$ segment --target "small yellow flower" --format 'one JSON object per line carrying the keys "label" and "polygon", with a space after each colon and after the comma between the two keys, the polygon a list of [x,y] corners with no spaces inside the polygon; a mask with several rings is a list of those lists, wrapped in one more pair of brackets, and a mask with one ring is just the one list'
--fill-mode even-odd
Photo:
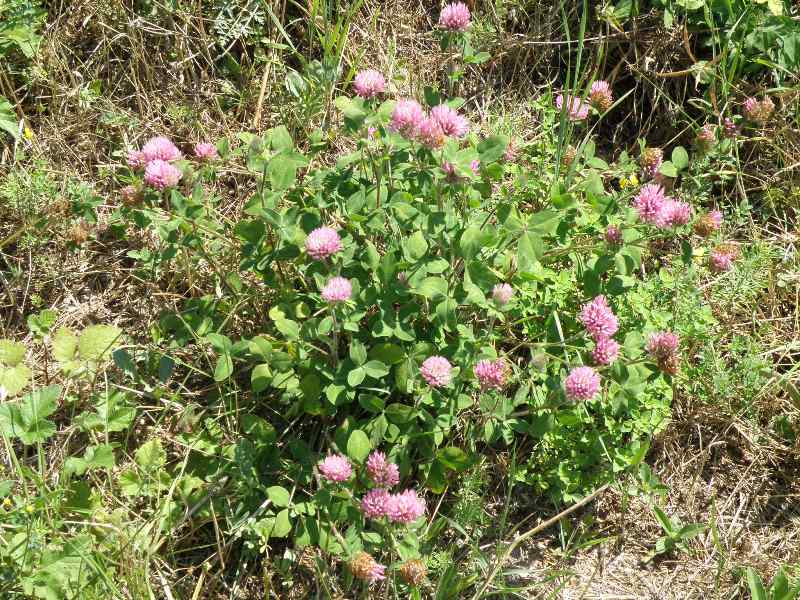
{"label": "small yellow flower", "polygon": [[29,140],[33,140],[34,136],[34,132],[33,131],[29,126],[25,126],[24,130],[24,134],[25,138]]}
{"label": "small yellow flower", "polygon": [[630,184],[633,186],[637,186],[639,183],[639,181],[636,175],[637,174],[632,174],[630,178]]}
{"label": "small yellow flower", "polygon": [[3,506],[5,509],[9,509],[12,507],[12,503],[10,499],[9,498],[5,498],[3,501]]}
{"label": "small yellow flower", "polygon": [[630,184],[630,180],[624,177],[620,179],[619,183],[620,189],[624,189],[628,187]]}
{"label": "small yellow flower", "polygon": [[35,510],[33,506],[33,505],[28,504],[30,505],[26,505],[25,510],[28,514],[32,514],[34,511]]}

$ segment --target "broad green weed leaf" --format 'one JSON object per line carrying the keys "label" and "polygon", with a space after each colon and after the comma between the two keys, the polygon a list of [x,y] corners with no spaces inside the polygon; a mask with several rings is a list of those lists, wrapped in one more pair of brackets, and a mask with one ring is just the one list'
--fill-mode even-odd
{"label": "broad green weed leaf", "polygon": [[23,344],[6,339],[0,339],[0,365],[11,367],[17,366],[24,358],[27,350]]}
{"label": "broad green weed leaf", "polygon": [[162,446],[161,441],[157,439],[153,439],[146,442],[136,451],[135,456],[136,463],[145,471],[153,470],[164,466],[166,462],[166,453]]}
{"label": "broad green weed leaf", "polygon": [[284,488],[280,486],[272,486],[266,489],[267,496],[272,502],[276,506],[283,508],[284,507],[288,507],[290,503],[290,493]]}
{"label": "broad green weed leaf", "polygon": [[7,368],[0,366],[0,389],[4,390],[0,394],[5,395],[14,396],[21,392],[27,385],[30,380],[31,372],[27,366],[20,364],[16,366]]}
{"label": "broad green weed leaf", "polygon": [[78,341],[78,353],[81,360],[90,361],[99,361],[109,357],[115,345],[118,341],[122,333],[120,329],[114,326],[106,325],[93,325],[84,329],[79,336]]}
{"label": "broad green weed leaf", "polygon": [[349,436],[347,444],[347,453],[349,457],[359,463],[365,460],[372,448],[368,436],[361,429],[356,429]]}

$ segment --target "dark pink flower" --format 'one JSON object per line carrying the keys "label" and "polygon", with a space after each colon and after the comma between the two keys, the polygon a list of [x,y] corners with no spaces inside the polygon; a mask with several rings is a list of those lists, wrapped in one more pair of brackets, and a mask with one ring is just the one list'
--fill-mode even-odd
{"label": "dark pink flower", "polygon": [[596,396],[600,389],[600,377],[598,373],[590,367],[583,366],[573,368],[565,380],[565,392],[568,399],[575,401],[582,401],[589,400]]}
{"label": "dark pink flower", "polygon": [[329,227],[321,227],[312,231],[305,240],[305,246],[306,250],[311,257],[317,260],[322,260],[338,252],[342,249],[342,245],[341,240],[336,230]]}
{"label": "dark pink flower", "polygon": [[446,358],[439,356],[430,356],[422,364],[420,368],[420,373],[427,383],[432,387],[440,387],[448,385],[451,381],[452,377],[452,366]]}
{"label": "dark pink flower", "polygon": [[419,498],[415,490],[409,489],[397,494],[391,494],[387,502],[386,509],[386,514],[390,521],[408,524],[415,521],[425,514],[425,504],[423,500]]}
{"label": "dark pink flower", "polygon": [[330,455],[323,460],[319,465],[319,471],[328,481],[335,482],[343,482],[350,478],[352,474],[352,467],[348,459],[342,455]]}
{"label": "dark pink flower", "polygon": [[556,96],[555,101],[556,108],[561,111],[566,103],[567,117],[572,121],[580,121],[584,120],[588,117],[589,109],[589,104],[582,101],[581,98],[568,95],[564,96],[560,94]]}
{"label": "dark pink flower", "polygon": [[592,358],[595,364],[602,365],[607,365],[612,363],[617,359],[620,348],[619,344],[614,340],[610,338],[598,338],[595,343],[595,347],[592,352]]}
{"label": "dark pink flower", "polygon": [[176,186],[183,175],[179,169],[168,162],[158,159],[148,161],[145,171],[144,181],[152,187],[161,190]]}
{"label": "dark pink flower", "polygon": [[388,491],[384,489],[372,489],[365,494],[361,501],[361,509],[364,515],[370,519],[378,519],[385,516],[389,500],[390,495]]}
{"label": "dark pink flower", "polygon": [[354,88],[358,96],[367,99],[374,98],[385,91],[385,80],[383,75],[375,69],[368,69],[359,72],[354,79]]}
{"label": "dark pink flower", "polygon": [[196,144],[194,149],[195,157],[200,160],[205,161],[217,159],[219,157],[217,149],[214,144],[207,142],[201,142]]}
{"label": "dark pink flower", "polygon": [[444,6],[440,14],[439,21],[439,26],[450,31],[465,31],[469,28],[471,16],[468,8],[463,2],[454,2]]}
{"label": "dark pink flower", "polygon": [[606,230],[605,234],[605,238],[606,242],[612,245],[618,245],[622,243],[622,232],[618,227],[613,225],[609,225]]}
{"label": "dark pink flower", "polygon": [[349,280],[345,278],[336,276],[330,279],[321,291],[321,295],[324,300],[330,303],[344,302],[350,299],[352,294],[352,286]]}
{"label": "dark pink flower", "polygon": [[503,359],[478,361],[474,367],[474,373],[482,390],[494,389],[498,390],[505,386],[508,369],[507,365]]}
{"label": "dark pink flower", "polygon": [[602,113],[609,110],[613,103],[613,95],[609,84],[603,80],[598,80],[593,83],[590,90],[589,98],[592,106]]}
{"label": "dark pink flower", "polygon": [[679,338],[675,333],[667,331],[661,331],[651,335],[646,345],[647,351],[658,361],[663,361],[676,354],[679,346]]}
{"label": "dark pink flower", "polygon": [[640,219],[645,222],[656,224],[661,216],[662,211],[666,198],[662,186],[655,184],[645,184],[640,190],[638,194],[633,200],[632,205],[636,209]]}
{"label": "dark pink flower", "polygon": [[401,99],[396,102],[391,118],[390,129],[407,137],[412,137],[415,133],[419,125],[425,117],[424,112],[420,104],[414,100],[410,99]]}
{"label": "dark pink flower", "polygon": [[416,136],[419,142],[432,150],[439,148],[445,143],[445,135],[440,125],[435,119],[429,117],[422,120],[417,127]]}
{"label": "dark pink flower", "polygon": [[604,295],[599,295],[590,302],[584,305],[578,319],[586,328],[592,337],[596,340],[603,338],[609,338],[615,334],[619,327],[618,319],[614,314]]}
{"label": "dark pink flower", "polygon": [[127,163],[130,168],[137,170],[145,166],[147,162],[144,152],[137,150],[130,150],[127,155]]}
{"label": "dark pink flower", "polygon": [[448,136],[459,137],[464,137],[469,130],[469,121],[455,110],[446,105],[438,105],[431,110],[430,117],[438,123],[443,133]]}
{"label": "dark pink flower", "polygon": [[366,470],[371,480],[380,487],[385,488],[389,488],[399,483],[399,469],[397,465],[388,461],[384,453],[377,451],[373,451],[369,456],[366,462]]}
{"label": "dark pink flower", "polygon": [[143,147],[142,151],[147,162],[155,160],[160,160],[168,162],[178,160],[183,157],[181,153],[171,140],[162,136],[151,138]]}

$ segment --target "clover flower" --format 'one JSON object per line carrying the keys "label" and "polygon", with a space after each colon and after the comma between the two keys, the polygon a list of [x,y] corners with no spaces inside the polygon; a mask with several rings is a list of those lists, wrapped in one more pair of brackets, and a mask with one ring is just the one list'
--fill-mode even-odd
{"label": "clover flower", "polygon": [[596,341],[602,338],[609,338],[615,334],[620,326],[617,318],[610,307],[605,296],[599,295],[590,302],[584,305],[578,317],[578,319],[586,328],[589,333]]}
{"label": "clover flower", "polygon": [[354,576],[358,579],[369,583],[373,583],[385,579],[385,565],[379,564],[368,552],[361,551],[349,562],[349,567]]}
{"label": "clover flower", "polygon": [[362,512],[368,519],[378,519],[386,516],[386,510],[390,494],[386,489],[379,488],[370,490],[365,494],[361,501],[360,506]]}
{"label": "clover flower", "polygon": [[698,133],[695,139],[695,143],[698,149],[702,152],[707,152],[713,147],[716,142],[716,128],[710,124],[705,124]]}
{"label": "clover flower", "polygon": [[747,98],[744,104],[744,116],[749,120],[763,126],[768,122],[774,111],[775,106],[769,95],[760,101],[753,98]]}
{"label": "clover flower", "polygon": [[723,221],[723,214],[718,210],[713,210],[698,218],[693,227],[694,232],[701,237],[708,237],[720,229]]}
{"label": "clover flower", "polygon": [[419,498],[415,490],[409,489],[402,492],[390,495],[387,501],[386,508],[386,515],[390,521],[407,524],[415,521],[425,514],[425,504],[423,500]]}
{"label": "clover flower", "polygon": [[332,482],[343,482],[350,478],[352,474],[352,467],[349,460],[344,455],[330,455],[319,463],[319,470],[325,479]]}
{"label": "clover flower", "polygon": [[561,160],[562,165],[566,168],[570,168],[577,156],[577,150],[573,145],[568,145],[564,150]]}
{"label": "clover flower", "polygon": [[465,136],[469,129],[469,123],[467,119],[461,115],[455,110],[446,105],[438,105],[431,110],[430,114],[430,118],[437,122],[445,135],[459,138]]}
{"label": "clover flower", "polygon": [[385,488],[389,488],[399,483],[399,470],[397,465],[388,461],[384,453],[377,451],[373,451],[369,456],[366,462],[366,468],[368,475],[373,482],[380,487]]}
{"label": "clover flower", "polygon": [[619,227],[610,224],[607,228],[604,236],[607,243],[613,245],[618,245],[622,243],[622,232]]}
{"label": "clover flower", "polygon": [[645,184],[634,199],[631,205],[636,209],[640,219],[645,222],[655,224],[659,221],[666,198],[662,186],[655,184]]}
{"label": "clover flower", "polygon": [[664,360],[673,355],[677,352],[679,345],[679,338],[675,333],[668,331],[660,331],[651,335],[646,345],[646,349],[657,361]]}
{"label": "clover flower", "polygon": [[337,231],[329,227],[319,227],[311,232],[307,237],[305,241],[305,248],[308,254],[315,260],[322,260],[338,252],[342,249],[342,243]]}
{"label": "clover flower", "polygon": [[147,184],[159,190],[176,186],[183,175],[179,169],[168,162],[160,159],[148,161],[145,171],[144,179]]}
{"label": "clover flower", "polygon": [[505,306],[511,299],[514,292],[513,288],[507,283],[502,283],[494,285],[492,292],[492,297],[495,303],[499,306]]}
{"label": "clover flower", "polygon": [[643,171],[648,177],[653,178],[658,174],[660,166],[663,162],[663,152],[660,148],[654,147],[647,147],[642,152],[640,158],[640,165]]}
{"label": "clover flower", "polygon": [[560,94],[556,96],[555,101],[556,107],[560,112],[566,103],[567,116],[570,120],[575,122],[585,120],[588,116],[590,105],[579,98],[574,96]]}
{"label": "clover flower", "polygon": [[351,283],[348,279],[337,276],[330,279],[323,288],[321,292],[321,295],[324,300],[330,303],[344,302],[350,299],[352,295],[352,287]]}
{"label": "clover flower", "polygon": [[504,162],[513,162],[517,159],[518,155],[518,144],[515,138],[511,138],[508,143],[504,152],[503,157]]}
{"label": "clover flower", "polygon": [[469,28],[471,16],[468,8],[463,2],[454,2],[444,6],[440,14],[438,23],[440,27],[452,31],[464,32]]}
{"label": "clover flower", "polygon": [[217,159],[219,157],[217,149],[214,144],[207,142],[201,142],[195,145],[194,150],[195,157],[201,161],[205,161]]}
{"label": "clover flower", "polygon": [[445,143],[445,135],[438,121],[430,117],[422,119],[417,128],[416,135],[419,142],[431,150],[439,148]]}
{"label": "clover flower", "polygon": [[613,103],[613,96],[609,83],[603,80],[594,81],[591,87],[589,96],[591,105],[600,112],[604,112],[608,111]]}
{"label": "clover flower", "polygon": [[130,168],[137,170],[145,166],[147,162],[144,152],[137,150],[130,150],[127,155],[127,163]]}
{"label": "clover flower", "polygon": [[616,341],[610,338],[602,337],[595,340],[595,347],[592,352],[592,358],[595,364],[600,365],[608,365],[612,363],[618,358],[620,347]]}
{"label": "clover flower", "polygon": [[414,100],[410,99],[402,99],[397,101],[393,110],[389,127],[390,129],[407,137],[412,137],[425,116],[422,106]]}
{"label": "clover flower", "polygon": [[411,559],[402,564],[399,569],[399,573],[404,582],[413,586],[417,586],[424,582],[428,570],[422,560],[416,559]]}
{"label": "clover flower", "polygon": [[568,399],[575,401],[582,401],[589,400],[596,396],[600,389],[600,375],[591,367],[582,366],[573,368],[565,380],[565,392]]}
{"label": "clover flower", "polygon": [[452,377],[452,366],[446,358],[439,356],[432,356],[425,359],[420,368],[420,373],[427,383],[432,387],[440,387],[448,385],[451,381]]}
{"label": "clover flower", "polygon": [[723,122],[722,133],[725,138],[732,139],[736,137],[740,133],[740,128],[731,117],[726,117]]}
{"label": "clover flower", "polygon": [[691,218],[691,205],[685,202],[675,200],[671,198],[666,198],[662,204],[661,208],[656,215],[653,222],[659,227],[664,228],[687,224]]}
{"label": "clover flower", "polygon": [[151,139],[143,146],[142,151],[147,162],[158,160],[169,162],[177,160],[183,157],[181,153],[171,140],[163,136],[159,136]]}
{"label": "clover flower", "polygon": [[502,389],[506,382],[508,367],[503,359],[498,359],[493,361],[484,359],[477,362],[474,368],[474,373],[478,381],[481,390],[496,389]]}
{"label": "clover flower", "polygon": [[353,85],[357,95],[366,99],[370,99],[375,97],[384,92],[386,83],[383,74],[373,69],[361,70],[355,77]]}
{"label": "clover flower", "polygon": [[717,246],[711,253],[709,257],[709,266],[712,271],[719,273],[730,270],[739,253],[738,249],[734,244],[726,243]]}

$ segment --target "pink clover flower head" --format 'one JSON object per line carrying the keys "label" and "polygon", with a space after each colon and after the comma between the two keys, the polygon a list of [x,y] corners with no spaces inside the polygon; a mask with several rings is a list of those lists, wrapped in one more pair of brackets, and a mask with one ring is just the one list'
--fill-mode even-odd
{"label": "pink clover flower head", "polygon": [[386,505],[386,514],[390,521],[408,524],[415,521],[425,514],[425,503],[417,494],[415,490],[409,489],[396,494],[391,494]]}
{"label": "pink clover flower head", "polygon": [[589,333],[596,341],[602,338],[609,338],[615,334],[619,327],[618,320],[609,305],[605,296],[599,295],[590,302],[584,305],[578,317],[578,319],[586,328]]}
{"label": "pink clover flower head", "polygon": [[338,252],[342,249],[342,242],[337,232],[333,228],[327,227],[319,227],[311,232],[307,237],[305,241],[305,248],[308,254],[315,260],[322,260]]}
{"label": "pink clover flower head", "polygon": [[320,462],[319,467],[319,471],[328,481],[335,482],[342,482],[348,480],[352,474],[352,467],[349,460],[343,455],[338,454],[336,455],[330,455]]}
{"label": "pink clover flower head", "polygon": [[389,128],[407,137],[413,136],[418,127],[425,117],[424,112],[420,104],[412,99],[401,99],[396,102],[391,118]]}
{"label": "pink clover flower head", "polygon": [[696,144],[699,150],[704,151],[710,150],[716,142],[716,128],[710,124],[705,124],[698,133],[696,137]]}
{"label": "pink clover flower head", "polygon": [[195,157],[200,160],[213,160],[219,157],[217,149],[214,144],[207,142],[201,142],[196,144],[194,148]]}
{"label": "pink clover flower head", "polygon": [[715,250],[710,254],[709,261],[709,265],[712,271],[719,273],[729,271],[733,266],[733,259],[729,253],[721,252]]}
{"label": "pink clover flower head", "polygon": [[511,162],[515,161],[518,155],[518,148],[517,141],[513,138],[511,138],[504,152],[503,159],[506,162]]}
{"label": "pink clover flower head", "polygon": [[567,115],[570,121],[580,121],[585,120],[588,116],[590,104],[584,102],[578,97],[568,95],[564,96],[560,94],[556,96],[555,101],[556,108],[560,111],[564,108],[565,101],[567,106]]}
{"label": "pink clover flower head", "polygon": [[696,234],[702,237],[706,238],[710,236],[721,228],[723,220],[723,214],[718,210],[713,210],[701,216],[696,220],[693,226],[693,229]]}
{"label": "pink clover flower head", "polygon": [[722,132],[724,137],[731,139],[735,138],[740,132],[740,128],[731,117],[726,117],[723,122]]}
{"label": "pink clover flower head", "polygon": [[600,390],[601,382],[599,374],[593,368],[585,366],[580,366],[572,369],[565,380],[565,392],[568,399],[575,401],[585,401],[594,398]]}
{"label": "pink clover flower head", "polygon": [[127,155],[127,163],[130,168],[137,170],[145,166],[147,162],[144,152],[137,150],[130,150]]}
{"label": "pink clover flower head", "polygon": [[386,511],[390,495],[386,489],[379,488],[370,490],[365,494],[361,501],[360,506],[363,513],[368,519],[377,519],[386,516]]}
{"label": "pink clover flower head", "polygon": [[144,178],[146,183],[152,187],[161,190],[173,187],[178,184],[182,176],[181,171],[176,167],[168,162],[159,159],[155,159],[147,163]]}
{"label": "pink clover flower head", "polygon": [[470,164],[470,168],[474,175],[479,175],[480,169],[480,161],[477,159],[473,159]]}
{"label": "pink clover flower head", "polygon": [[455,110],[446,105],[439,105],[431,109],[430,118],[437,122],[445,135],[461,138],[466,135],[469,130],[469,123],[467,119],[461,115]]}
{"label": "pink clover flower head", "polygon": [[441,147],[444,143],[445,139],[445,135],[439,123],[434,119],[429,117],[422,120],[419,124],[417,128],[416,134],[418,141],[430,149],[436,149]]}
{"label": "pink clover flower head", "polygon": [[420,373],[424,380],[432,387],[440,387],[448,385],[452,379],[452,366],[448,360],[441,356],[432,356],[425,359],[420,368]]}
{"label": "pink clover flower head", "polygon": [[326,302],[333,303],[348,301],[352,295],[352,287],[351,283],[348,279],[338,276],[337,276],[330,279],[323,288],[321,292],[322,297]]}
{"label": "pink clover flower head", "polygon": [[762,125],[767,123],[774,112],[775,106],[771,98],[767,96],[763,100],[759,101],[752,97],[747,99],[744,104],[744,114],[747,119]]}
{"label": "pink clover flower head", "polygon": [[643,170],[644,174],[651,178],[655,178],[663,161],[663,152],[660,148],[654,147],[647,147],[642,152],[640,159],[640,164]]}
{"label": "pink clover flower head", "polygon": [[440,14],[438,23],[440,27],[452,31],[458,31],[463,32],[469,29],[471,17],[468,7],[463,2],[453,2],[444,6]]}
{"label": "pink clover flower head", "polygon": [[183,157],[181,153],[171,140],[163,136],[159,136],[151,139],[143,146],[142,150],[148,163],[154,160],[161,160],[169,162],[177,160]]}
{"label": "pink clover flower head", "polygon": [[514,291],[511,285],[507,283],[501,283],[494,286],[492,292],[492,298],[498,306],[505,306],[512,298]]}
{"label": "pink clover flower head", "polygon": [[474,373],[478,381],[481,390],[496,389],[498,390],[503,388],[506,382],[507,370],[507,365],[503,359],[491,360],[484,359],[477,362],[474,367]]}
{"label": "pink clover flower head", "polygon": [[397,465],[388,461],[384,453],[377,451],[373,451],[369,456],[366,462],[366,470],[371,480],[377,485],[383,488],[390,488],[399,483],[399,469]]}
{"label": "pink clover flower head", "polygon": [[590,90],[589,98],[592,106],[601,112],[607,112],[613,103],[613,96],[609,83],[603,80],[599,80],[592,83]]}
{"label": "pink clover flower head", "polygon": [[598,338],[595,343],[595,347],[592,352],[592,358],[595,364],[600,365],[608,365],[612,363],[618,358],[620,347],[616,341],[610,338]]}
{"label": "pink clover flower head", "polygon": [[367,131],[367,135],[368,139],[372,140],[375,139],[375,135],[377,131],[377,127],[373,126],[369,126]]}
{"label": "pink clover flower head", "polygon": [[367,99],[373,98],[384,92],[386,84],[384,77],[381,73],[373,69],[367,69],[359,72],[354,79],[354,88],[358,96]]}
{"label": "pink clover flower head", "polygon": [[653,357],[659,361],[663,361],[676,354],[679,346],[679,338],[675,333],[667,331],[661,331],[651,335],[646,345],[646,349]]}
{"label": "pink clover flower head", "polygon": [[385,579],[385,565],[380,564],[367,552],[361,551],[350,561],[349,566],[353,574],[358,579],[370,583],[375,583]]}
{"label": "pink clover flower head", "polygon": [[675,226],[684,225],[691,219],[691,205],[685,202],[669,198],[664,201],[661,208],[654,221],[657,226],[664,228]]}
{"label": "pink clover flower head", "polygon": [[622,232],[618,227],[613,225],[609,225],[606,230],[605,235],[605,239],[608,244],[614,245],[618,245],[622,243]]}
{"label": "pink clover flower head", "polygon": [[640,190],[638,194],[634,199],[632,205],[636,209],[640,219],[645,222],[656,224],[661,216],[666,197],[662,187],[656,184],[645,184]]}

